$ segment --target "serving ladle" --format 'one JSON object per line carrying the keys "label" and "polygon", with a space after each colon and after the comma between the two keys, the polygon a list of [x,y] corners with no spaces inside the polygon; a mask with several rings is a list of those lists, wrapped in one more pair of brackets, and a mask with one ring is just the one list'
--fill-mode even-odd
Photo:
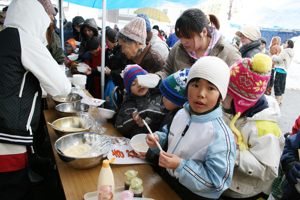
{"label": "serving ladle", "polygon": [[52,128],[62,131],[65,131],[61,129],[49,122],[47,122],[48,124],[52,126]]}

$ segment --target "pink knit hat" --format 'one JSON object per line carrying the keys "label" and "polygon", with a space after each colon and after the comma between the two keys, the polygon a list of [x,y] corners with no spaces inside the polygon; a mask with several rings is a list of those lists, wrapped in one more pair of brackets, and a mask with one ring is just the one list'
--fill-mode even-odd
{"label": "pink knit hat", "polygon": [[230,80],[228,88],[228,92],[233,98],[236,114],[236,115],[231,122],[230,127],[233,132],[237,135],[238,139],[238,144],[241,150],[247,149],[248,148],[246,144],[242,142],[242,137],[240,133],[234,125],[235,121],[240,117],[240,115],[253,106],[265,92],[270,76],[270,70],[272,65],[272,61],[270,57],[262,53],[260,53],[255,55],[253,59],[245,58],[239,61],[230,67]]}
{"label": "pink knit hat", "polygon": [[140,17],[137,17],[132,20],[122,29],[119,32],[125,36],[141,44],[145,44],[147,35],[146,30],[146,24],[144,19]]}
{"label": "pink knit hat", "polygon": [[233,97],[236,113],[240,112],[241,114],[248,109],[253,106],[264,93],[267,86],[268,81],[270,77],[270,69],[272,64],[270,58],[264,54],[260,53],[255,55],[251,62],[250,58],[245,58],[239,61],[230,67],[230,80],[228,88],[228,93]]}

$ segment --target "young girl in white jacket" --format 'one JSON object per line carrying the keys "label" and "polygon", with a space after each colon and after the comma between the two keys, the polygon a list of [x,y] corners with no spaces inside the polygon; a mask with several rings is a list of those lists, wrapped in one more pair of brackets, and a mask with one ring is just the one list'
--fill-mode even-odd
{"label": "young girl in white jacket", "polygon": [[[225,99],[229,78],[229,69],[226,63],[219,58],[207,56],[200,59],[192,66],[188,75],[186,88],[187,92],[188,100],[176,114],[168,131],[166,127],[163,132],[155,132],[154,137],[148,134],[146,140],[152,151],[156,152],[160,156],[158,165],[166,169],[162,171],[162,177],[177,193],[183,199],[217,199],[229,186],[231,182],[235,158],[236,147],[234,141],[234,137],[232,132],[222,119],[222,110],[220,104],[221,99]],[[156,143],[157,139],[161,146],[168,144],[167,152],[159,152]]]}
{"label": "young girl in white jacket", "polygon": [[272,64],[271,57],[261,53],[255,55],[253,59],[246,58],[239,61],[230,67],[231,73],[227,96],[223,102],[223,110],[224,108],[223,118],[227,125],[229,125],[235,136],[237,147],[237,153],[231,186],[222,194],[222,199],[267,199],[270,193],[273,182],[278,174],[279,163],[284,144],[284,138],[277,124],[276,123],[280,116],[280,109],[274,98],[269,96],[264,95],[270,75],[270,71]]}

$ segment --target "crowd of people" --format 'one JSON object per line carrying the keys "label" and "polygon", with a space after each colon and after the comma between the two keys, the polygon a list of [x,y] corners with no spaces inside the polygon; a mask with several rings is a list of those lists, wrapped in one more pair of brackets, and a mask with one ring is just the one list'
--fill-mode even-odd
{"label": "crowd of people", "polygon": [[[272,197],[276,199],[300,199],[300,194],[297,185],[300,178],[300,167],[298,151],[300,139],[298,132],[300,119],[297,119],[291,135],[286,138],[276,123],[280,118],[280,108],[285,90],[287,72],[294,55],[292,39],[284,41],[282,47],[280,37],[273,37],[268,51],[266,47],[267,40],[261,36],[259,28],[253,24],[247,24],[237,31],[232,44],[227,43],[219,30],[221,25],[215,15],[205,15],[202,10],[195,8],[185,10],[176,21],[174,33],[167,36],[157,25],[151,26],[149,18],[146,14],[139,14],[121,29],[116,26],[99,28],[95,19],[76,16],[70,22],[66,22],[63,32],[58,31],[55,22],[56,11],[49,0],[13,0],[7,9],[0,36],[0,65],[3,70],[0,80],[3,86],[0,95],[1,110],[0,115],[1,132],[0,137],[0,199],[31,199],[28,157],[31,150],[35,148],[33,144],[38,132],[43,94],[58,95],[67,95],[71,90],[71,84],[58,65],[64,65],[69,68],[70,74],[78,74],[79,63],[85,63],[88,69],[84,74],[88,77],[86,88],[95,98],[101,98],[100,73],[97,68],[101,63],[102,47],[105,52],[105,89],[111,79],[122,92],[122,98],[119,105],[105,105],[109,109],[118,109],[112,121],[115,127],[124,137],[131,138],[136,134],[149,132],[143,121],[145,120],[155,135],[149,133],[145,139],[150,148],[146,153],[140,153],[139,157],[148,161],[154,169],[182,199],[231,199],[260,200]],[[146,87],[139,82],[138,76],[153,76],[160,79],[154,87]],[[78,60],[70,60],[67,55],[78,54]],[[64,51],[58,34],[64,34]],[[277,186],[273,184],[278,180],[287,184]],[[279,187],[281,193],[277,195],[271,193]],[[105,45],[100,41],[105,30]],[[273,86],[275,98],[271,96]],[[285,175],[278,176],[282,170]],[[158,148],[157,143],[162,147],[162,151]]]}

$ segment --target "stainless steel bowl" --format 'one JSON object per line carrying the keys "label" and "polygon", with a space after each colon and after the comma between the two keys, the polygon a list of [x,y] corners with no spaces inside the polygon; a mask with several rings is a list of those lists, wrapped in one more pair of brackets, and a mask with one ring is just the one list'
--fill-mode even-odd
{"label": "stainless steel bowl", "polygon": [[83,97],[76,93],[71,93],[66,96],[62,96],[58,95],[56,96],[52,96],[53,101],[57,104],[55,105],[61,104],[59,103],[73,102],[77,102],[81,101],[82,98]]}
{"label": "stainless steel bowl", "polygon": [[60,129],[56,129],[56,128],[52,126],[55,132],[59,137],[66,134],[77,132],[86,132],[90,130],[94,123],[94,120],[86,114],[81,114],[81,116],[73,116],[60,118],[51,123],[55,126]]}
{"label": "stainless steel bowl", "polygon": [[[110,149],[111,143],[111,141],[109,137],[105,135],[97,134],[99,133],[87,132],[81,132],[79,133],[74,133],[61,137],[55,142],[54,147],[61,160],[65,162],[68,166],[78,169],[86,169],[94,167],[100,164],[104,155],[105,157],[106,155]],[[88,155],[92,155],[93,156],[85,157],[74,157],[68,156],[62,153],[69,147],[75,145],[83,145],[81,144],[86,144],[90,145],[94,152]],[[94,147],[97,146],[97,148]]]}
{"label": "stainless steel bowl", "polygon": [[55,109],[59,112],[58,113],[61,117],[76,116],[78,113],[83,112],[87,112],[89,110],[90,106],[87,104],[86,104],[79,102],[66,102],[68,103],[63,103],[56,105]]}

